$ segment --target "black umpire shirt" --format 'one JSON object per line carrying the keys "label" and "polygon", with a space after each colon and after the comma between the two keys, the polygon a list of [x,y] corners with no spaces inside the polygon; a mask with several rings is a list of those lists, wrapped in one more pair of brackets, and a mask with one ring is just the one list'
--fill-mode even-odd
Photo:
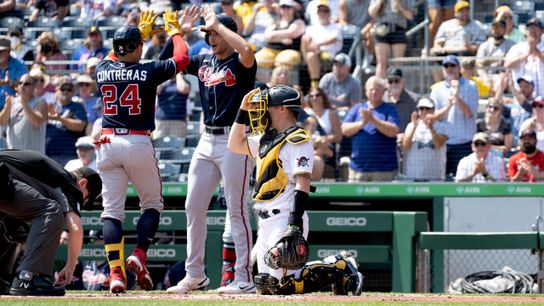
{"label": "black umpire shirt", "polygon": [[[68,204],[73,211],[79,215],[80,207],[83,202],[83,195],[81,191],[78,187],[75,175],[67,171],[56,162],[44,155],[35,151],[21,150],[2,150],[0,153],[0,162],[3,162],[8,168],[13,178],[25,183],[38,190],[43,195],[48,198],[55,199],[59,198],[54,189],[60,188],[67,200]],[[67,207],[62,210],[67,212]]]}

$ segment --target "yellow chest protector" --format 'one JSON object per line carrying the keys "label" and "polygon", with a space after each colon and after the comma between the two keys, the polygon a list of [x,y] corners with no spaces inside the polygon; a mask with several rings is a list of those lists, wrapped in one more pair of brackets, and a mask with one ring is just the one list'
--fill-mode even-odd
{"label": "yellow chest protector", "polygon": [[297,126],[294,126],[287,129],[283,132],[276,135],[264,135],[260,142],[256,165],[256,180],[252,196],[255,201],[269,201],[274,199],[284,191],[289,181],[288,177],[282,168],[282,163],[279,157],[279,153],[281,148],[285,142],[293,144],[300,144],[311,140],[310,136],[306,130]]}

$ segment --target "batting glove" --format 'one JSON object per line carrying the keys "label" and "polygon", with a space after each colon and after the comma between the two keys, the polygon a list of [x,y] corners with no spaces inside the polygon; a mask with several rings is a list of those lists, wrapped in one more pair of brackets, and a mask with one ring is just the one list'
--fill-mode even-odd
{"label": "batting glove", "polygon": [[166,10],[163,15],[163,19],[165,24],[165,30],[169,36],[172,36],[176,34],[181,34],[180,31],[180,25],[178,19],[178,11]]}
{"label": "batting glove", "polygon": [[142,37],[142,39],[146,40],[150,39],[151,36],[153,32],[153,25],[155,21],[158,16],[153,10],[147,10],[145,11],[140,13],[139,16],[139,22],[138,27],[141,33]]}

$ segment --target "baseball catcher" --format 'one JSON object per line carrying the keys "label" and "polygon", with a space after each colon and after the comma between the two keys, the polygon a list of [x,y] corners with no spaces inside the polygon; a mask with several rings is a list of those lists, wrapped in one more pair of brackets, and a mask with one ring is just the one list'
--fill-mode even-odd
{"label": "baseball catcher", "polygon": [[[245,95],[229,135],[228,147],[233,152],[256,157],[257,165],[253,196],[259,217],[258,237],[256,242],[258,271],[255,281],[258,294],[285,294],[302,293],[332,289],[335,294],[346,294],[350,292],[359,296],[362,286],[362,275],[358,270],[356,261],[347,253],[342,253],[322,261],[307,263],[309,251],[306,241],[308,233],[308,217],[306,210],[309,200],[310,185],[313,162],[313,147],[311,138],[307,131],[297,125],[297,117],[302,110],[300,95],[294,88],[280,85],[264,90],[256,89]],[[245,133],[246,125],[251,127],[251,136]]]}

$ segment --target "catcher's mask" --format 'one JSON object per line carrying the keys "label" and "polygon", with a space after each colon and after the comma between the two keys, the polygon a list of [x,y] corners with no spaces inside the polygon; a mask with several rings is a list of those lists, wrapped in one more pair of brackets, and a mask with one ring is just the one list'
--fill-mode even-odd
{"label": "catcher's mask", "polygon": [[271,106],[283,106],[290,109],[295,114],[295,119],[302,110],[300,95],[298,91],[291,87],[283,85],[279,85],[263,90],[259,89],[251,96],[249,100],[252,104],[252,108],[249,110],[250,122],[252,130],[252,134],[258,134],[263,133],[270,127],[270,119],[268,115],[268,108]]}
{"label": "catcher's mask", "polygon": [[259,89],[253,93],[249,100],[251,104],[251,108],[249,110],[250,125],[251,129],[251,135],[255,135],[262,134],[266,131],[269,125],[268,106],[268,90],[266,89],[263,90]]}

